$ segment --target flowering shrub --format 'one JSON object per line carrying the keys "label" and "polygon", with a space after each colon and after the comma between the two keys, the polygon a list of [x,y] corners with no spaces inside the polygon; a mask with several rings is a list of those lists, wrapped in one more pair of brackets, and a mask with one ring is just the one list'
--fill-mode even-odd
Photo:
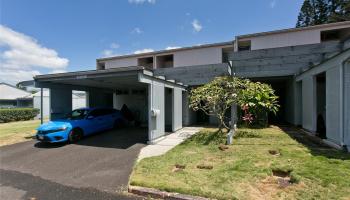
{"label": "flowering shrub", "polygon": [[277,101],[278,97],[274,93],[274,91],[270,85],[257,82],[253,82],[247,79],[242,79],[235,77],[226,76],[214,78],[214,80],[204,85],[191,90],[189,99],[191,108],[195,111],[201,110],[206,114],[216,116],[219,122],[219,128],[220,132],[224,128],[231,128],[227,125],[228,117],[224,114],[235,104],[237,105],[244,111],[242,119],[248,125],[253,123],[265,126],[268,124],[267,117],[268,112],[277,113],[279,106]]}

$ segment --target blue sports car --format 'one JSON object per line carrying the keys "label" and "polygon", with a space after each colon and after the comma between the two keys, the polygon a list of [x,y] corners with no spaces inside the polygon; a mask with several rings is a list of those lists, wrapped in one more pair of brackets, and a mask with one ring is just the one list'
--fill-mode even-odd
{"label": "blue sports car", "polygon": [[37,128],[36,138],[40,141],[53,143],[60,142],[67,142],[73,143],[79,140],[84,136],[94,133],[120,126],[124,123],[124,119],[122,114],[119,110],[107,108],[82,108],[74,110],[70,113],[64,118],[51,121],[43,124]]}

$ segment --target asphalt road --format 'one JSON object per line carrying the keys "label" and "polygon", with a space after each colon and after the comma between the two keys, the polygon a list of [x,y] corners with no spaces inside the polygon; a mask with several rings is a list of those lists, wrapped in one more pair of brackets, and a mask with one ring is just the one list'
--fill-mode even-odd
{"label": "asphalt road", "polygon": [[101,199],[137,199],[137,197],[126,194],[128,179],[135,161],[147,137],[146,130],[142,129],[127,128],[122,130],[110,131],[92,136],[84,139],[76,144],[60,145],[45,144],[34,141],[25,142],[3,147],[0,148],[0,199],[38,199],[61,199],[92,199],[96,200]]}

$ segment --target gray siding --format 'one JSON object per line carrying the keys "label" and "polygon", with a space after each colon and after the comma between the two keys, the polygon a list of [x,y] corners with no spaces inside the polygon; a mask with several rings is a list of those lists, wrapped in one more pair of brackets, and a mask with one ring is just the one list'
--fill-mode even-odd
{"label": "gray siding", "polygon": [[302,71],[309,68],[313,65],[320,63],[326,59],[329,58],[342,50],[342,44],[336,41],[326,42],[318,44],[283,47],[279,48],[267,49],[248,51],[234,52],[229,55],[229,60],[231,60],[235,69],[234,70],[238,76],[247,77],[260,77],[283,76],[288,76],[297,74]]}
{"label": "gray siding", "polygon": [[315,80],[313,76],[305,77],[302,81],[302,109],[303,113],[302,118],[302,127],[306,129],[313,132],[316,131],[316,112],[315,93],[316,93],[315,86]]}
{"label": "gray siding", "polygon": [[349,61],[345,63],[344,68],[344,112],[344,138],[345,144],[347,145],[349,150],[350,150],[350,61]]}
{"label": "gray siding", "polygon": [[173,127],[173,131],[175,131],[181,128],[182,128],[182,90],[178,88],[174,88],[173,93],[173,123],[172,121]]}
{"label": "gray siding", "polygon": [[341,128],[340,130],[341,120],[340,115],[344,114],[341,112],[340,107],[340,92],[341,94],[340,87],[340,77],[341,75],[340,66],[336,66],[326,71],[326,100],[327,98],[326,105],[326,128],[327,138],[339,144],[341,140],[340,133],[341,135]]}
{"label": "gray siding", "polygon": [[72,110],[72,90],[68,89],[64,89],[52,88],[50,90],[50,98],[51,112],[50,119],[52,120],[64,117],[64,116]]}
{"label": "gray siding", "polygon": [[195,66],[191,66],[171,68],[155,69],[153,73],[157,76],[165,76],[168,80],[172,79],[182,83],[186,85],[192,86],[197,85],[202,85],[209,82],[215,78],[216,77],[221,76],[225,76],[230,75],[229,71],[229,67],[227,63],[223,63],[221,64],[201,65]]}
{"label": "gray siding", "polygon": [[149,139],[151,141],[160,137],[164,135],[165,119],[164,95],[164,83],[154,82],[153,83],[149,85],[149,108],[152,109],[156,109],[160,111],[159,115],[155,117],[151,116],[151,112],[148,113],[150,113],[149,118],[149,132],[150,130]]}

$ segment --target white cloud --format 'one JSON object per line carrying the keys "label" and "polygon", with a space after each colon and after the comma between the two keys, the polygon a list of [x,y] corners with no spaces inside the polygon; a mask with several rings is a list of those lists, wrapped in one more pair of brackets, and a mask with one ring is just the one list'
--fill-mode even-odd
{"label": "white cloud", "polygon": [[64,73],[68,71],[65,70],[54,70],[49,73]]}
{"label": "white cloud", "polygon": [[192,24],[193,30],[196,32],[200,32],[202,29],[203,28],[199,21],[196,19],[194,19],[191,24]]}
{"label": "white cloud", "polygon": [[6,69],[0,68],[0,82],[5,82],[14,85],[21,81],[30,80],[32,80],[35,75],[40,75],[41,73],[37,70],[18,70]]}
{"label": "white cloud", "polygon": [[144,32],[138,27],[136,27],[130,32],[134,34],[140,34]]}
{"label": "white cloud", "polygon": [[146,3],[155,4],[156,2],[156,0],[128,0],[129,3],[134,4],[142,4]]}
{"label": "white cloud", "polygon": [[148,48],[144,48],[146,49],[137,50],[133,53],[135,54],[139,54],[144,53],[152,52],[155,50]]}
{"label": "white cloud", "polygon": [[272,0],[270,3],[270,7],[273,8],[276,6],[277,0]]}
{"label": "white cloud", "polygon": [[110,46],[110,48],[115,49],[119,48],[121,46],[119,44],[115,43],[111,43]]}
{"label": "white cloud", "polygon": [[4,81],[14,83],[28,79],[31,79],[33,75],[40,73],[38,68],[43,68],[55,70],[56,69],[64,70],[68,65],[69,61],[68,59],[59,57],[57,52],[55,50],[44,47],[39,44],[37,40],[33,38],[22,33],[17,32],[0,24],[0,58],[1,72],[0,81]]}
{"label": "white cloud", "polygon": [[176,46],[169,46],[165,48],[165,50],[169,50],[181,48],[182,47]]}
{"label": "white cloud", "polygon": [[117,49],[121,46],[118,44],[113,42],[113,43],[110,44],[108,49],[103,50],[101,53],[102,57],[109,57],[116,56],[119,54],[115,53],[115,49]]}
{"label": "white cloud", "polygon": [[118,54],[114,52],[114,51],[110,49],[107,49],[102,51],[102,56],[104,57],[108,57],[117,56]]}

